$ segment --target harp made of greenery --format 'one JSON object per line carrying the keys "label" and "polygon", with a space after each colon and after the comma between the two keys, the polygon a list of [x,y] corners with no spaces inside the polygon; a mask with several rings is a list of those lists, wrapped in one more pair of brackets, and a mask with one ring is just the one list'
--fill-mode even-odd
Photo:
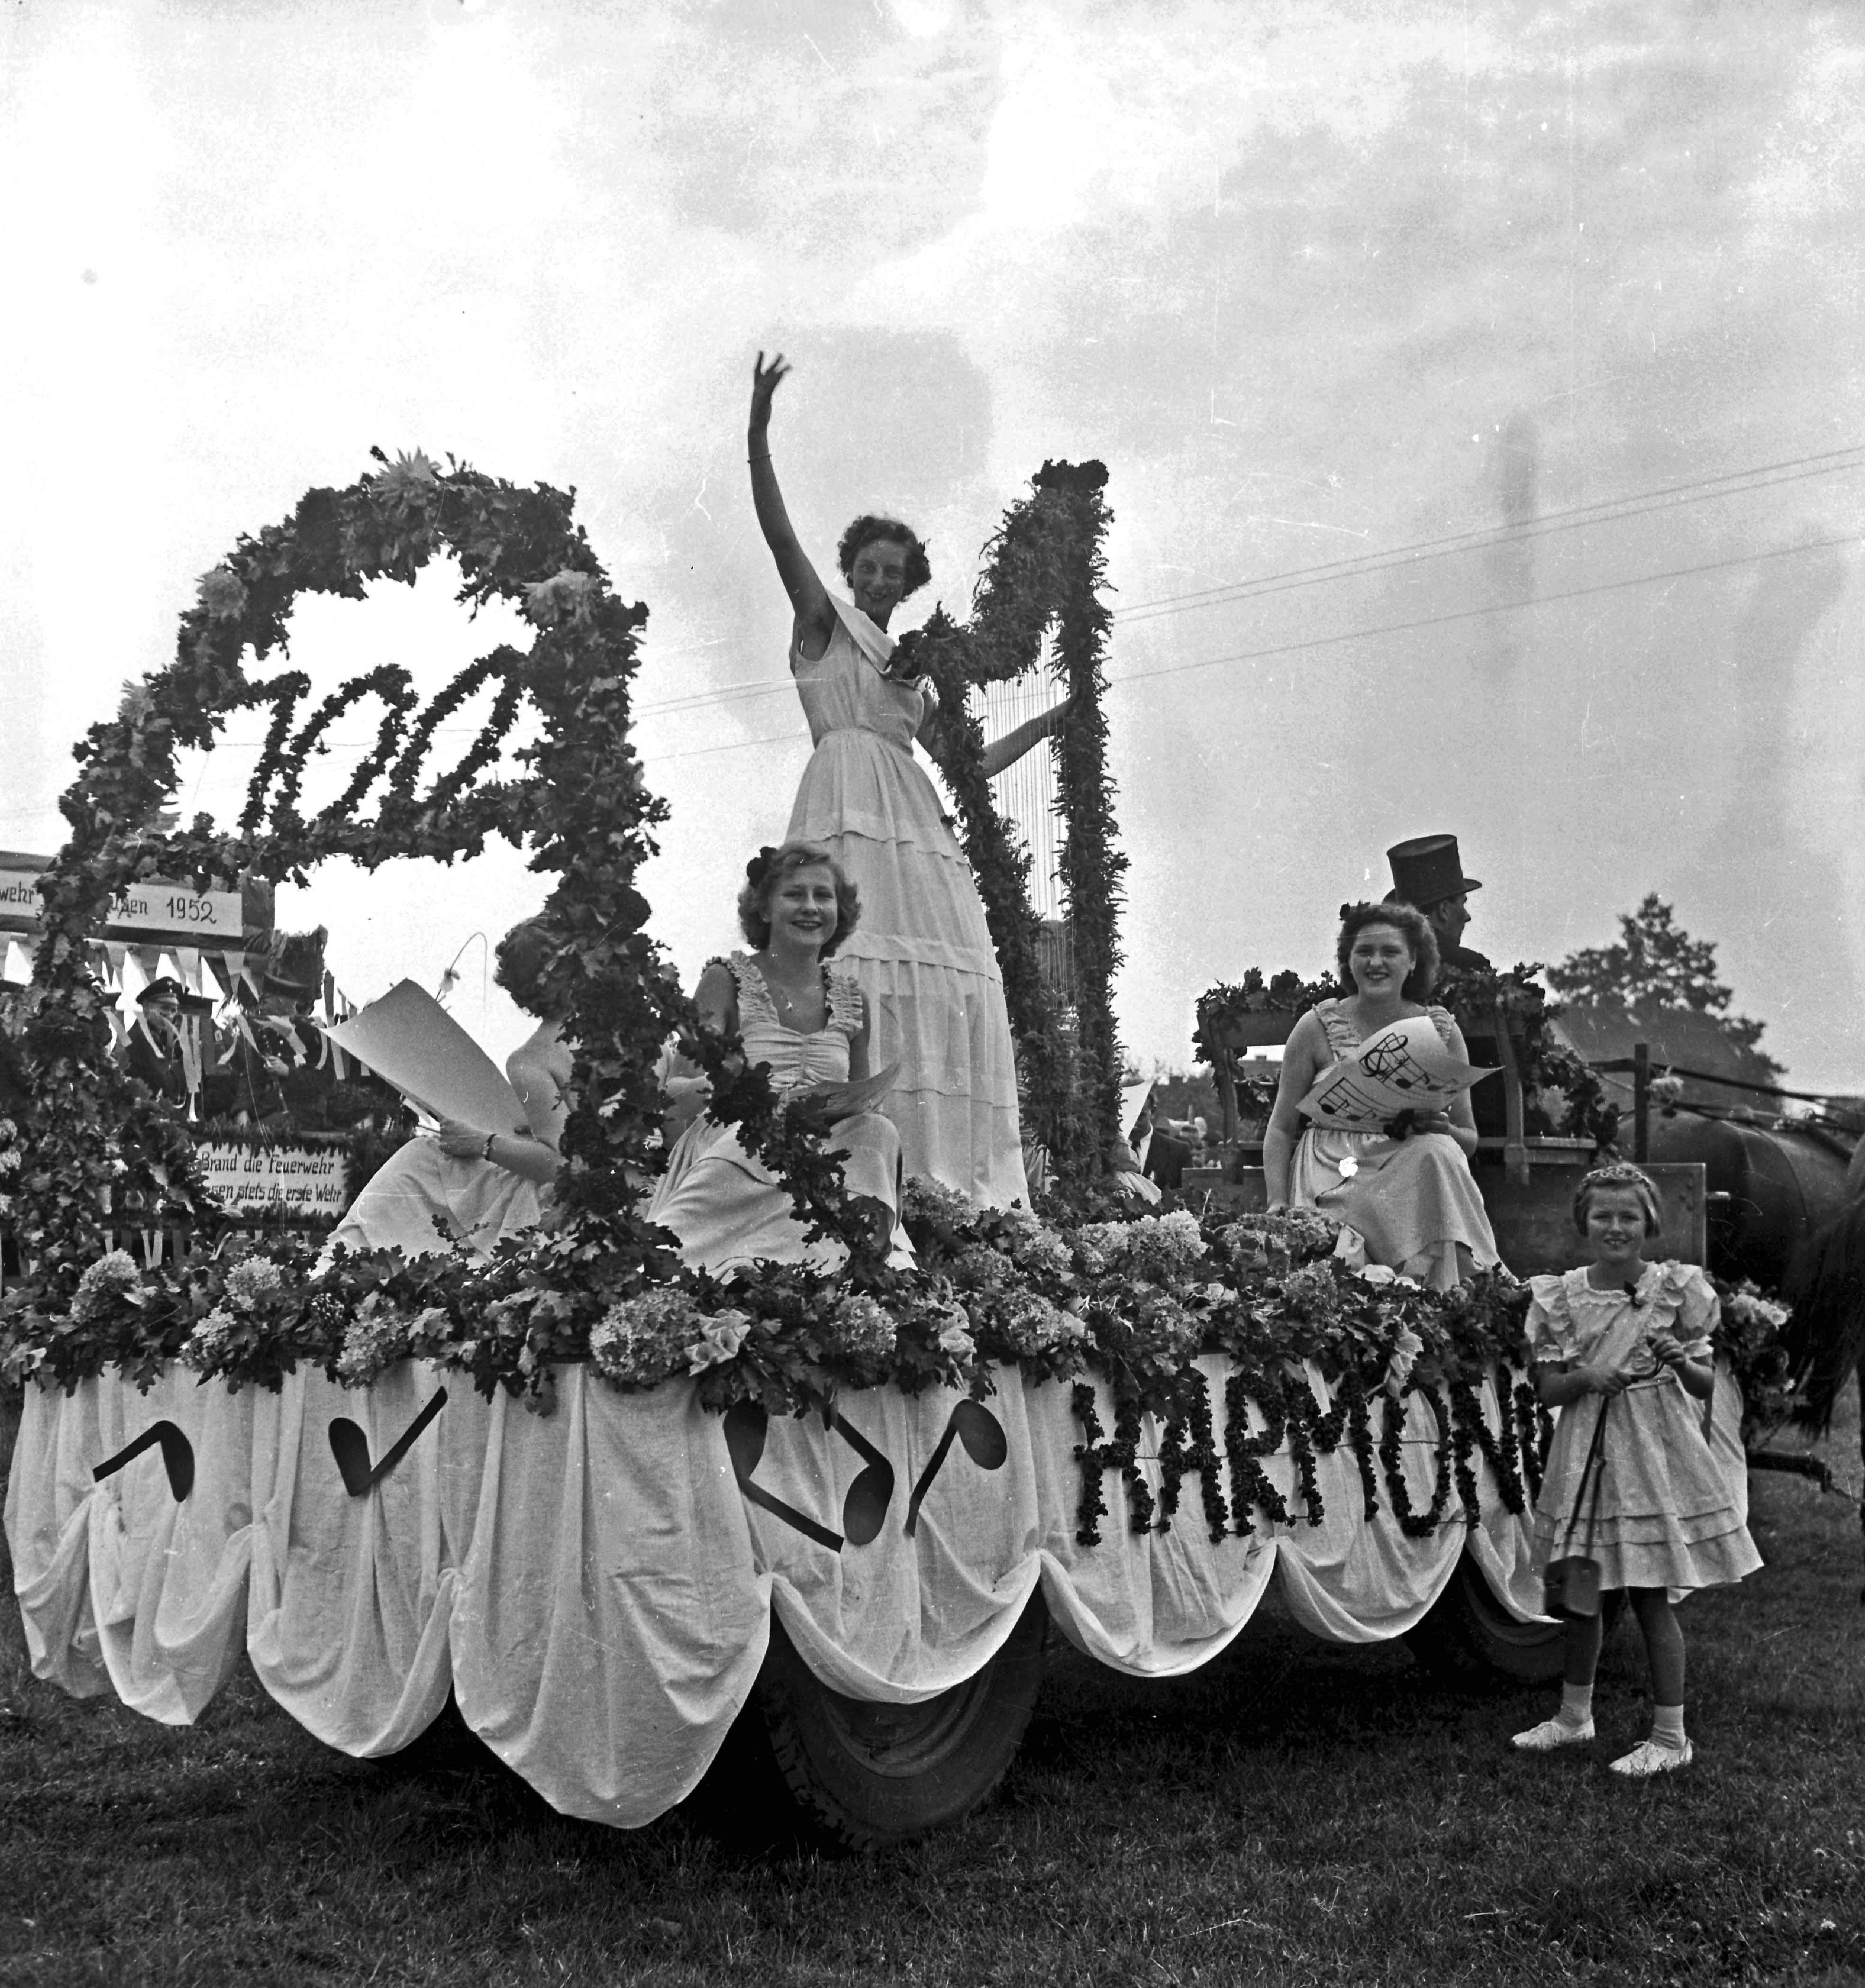
{"label": "harp made of greenery", "polygon": [[[946,720],[935,732],[934,757],[957,803],[962,841],[977,881],[998,958],[1024,1082],[1026,1128],[1044,1144],[1062,1181],[1080,1183],[1100,1173],[1119,1127],[1122,1057],[1112,1011],[1112,982],[1121,962],[1118,925],[1127,858],[1119,849],[1102,701],[1109,612],[1104,604],[1106,471],[1102,463],[1047,462],[1032,479],[1031,494],[1010,507],[990,546],[970,622],[961,627],[937,610],[922,629],[903,638],[907,667],[932,676]],[[1041,971],[1037,921],[1027,893],[1030,857],[994,804],[982,768],[983,735],[966,702],[970,688],[1014,678],[1042,667],[1044,638],[1054,632],[1052,674],[1069,701],[1056,741],[1060,810],[1065,822],[1061,870],[1073,965],[1073,1029],[1065,1026],[1061,1002]]]}

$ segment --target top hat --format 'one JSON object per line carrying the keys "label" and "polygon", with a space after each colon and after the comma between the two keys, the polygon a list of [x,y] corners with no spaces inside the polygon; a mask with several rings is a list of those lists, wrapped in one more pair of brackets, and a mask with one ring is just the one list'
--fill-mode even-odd
{"label": "top hat", "polygon": [[1393,897],[1421,908],[1481,888],[1478,881],[1464,876],[1456,837],[1450,833],[1413,838],[1391,847],[1386,852],[1393,881]]}

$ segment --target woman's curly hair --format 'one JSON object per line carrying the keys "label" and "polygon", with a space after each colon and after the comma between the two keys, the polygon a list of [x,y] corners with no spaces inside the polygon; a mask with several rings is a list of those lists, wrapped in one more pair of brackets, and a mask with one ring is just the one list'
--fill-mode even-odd
{"label": "woman's curly hair", "polygon": [[1440,962],[1436,935],[1422,914],[1407,904],[1362,902],[1342,905],[1336,956],[1340,979],[1348,996],[1356,991],[1349,964],[1354,941],[1362,930],[1375,925],[1386,925],[1400,931],[1413,956],[1413,964],[1401,988],[1403,999],[1422,1003],[1427,1001],[1437,979]]}
{"label": "woman's curly hair", "polygon": [[821,957],[827,958],[854,932],[860,920],[861,906],[857,889],[824,846],[805,840],[793,840],[779,847],[764,846],[746,866],[746,881],[739,894],[737,908],[741,931],[752,947],[761,949],[769,944],[771,927],[768,911],[771,897],[784,877],[801,868],[819,865],[828,867],[834,880],[838,922],[831,938],[821,949]]}
{"label": "woman's curly hair", "polygon": [[930,580],[931,570],[925,543],[904,522],[884,516],[865,514],[855,519],[841,536],[838,549],[838,566],[845,581],[851,584],[854,564],[861,550],[878,539],[902,546],[905,553],[902,598],[905,599]]}
{"label": "woman's curly hair", "polygon": [[494,950],[494,981],[504,989],[520,1009],[540,1019],[549,1019],[542,1002],[538,982],[553,957],[555,943],[543,918],[533,918],[521,922],[504,934]]}

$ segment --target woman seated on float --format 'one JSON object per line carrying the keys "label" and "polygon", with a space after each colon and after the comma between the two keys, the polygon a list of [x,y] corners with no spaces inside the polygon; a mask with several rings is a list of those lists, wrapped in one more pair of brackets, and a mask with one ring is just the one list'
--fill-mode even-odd
{"label": "woman seated on float", "polygon": [[1444,1044],[1460,1061],[1468,1061],[1463,1036],[1446,1009],[1424,1005],[1436,978],[1439,956],[1431,928],[1417,911],[1406,904],[1362,903],[1344,908],[1336,954],[1342,982],[1352,993],[1322,1002],[1300,1017],[1286,1044],[1276,1103],[1264,1141],[1264,1165],[1271,1206],[1312,1206],[1343,1224],[1342,1255],[1358,1254],[1435,1289],[1447,1289],[1499,1261],[1493,1234],[1467,1161],[1477,1140],[1467,1093],[1460,1094],[1448,1113],[1413,1114],[1399,1132],[1352,1132],[1304,1123],[1299,1105],[1318,1077],[1376,1031],[1408,1018],[1428,1015]]}
{"label": "woman seated on float", "polygon": [[[899,1135],[889,1119],[873,1110],[834,1111],[838,1090],[868,1080],[871,1024],[868,1001],[848,969],[829,965],[828,958],[854,930],[861,911],[856,891],[824,847],[808,841],[792,841],[753,859],[738,903],[740,927],[754,951],[709,961],[695,993],[702,1027],[717,1034],[738,1033],[748,1062],[763,1067],[783,1103],[821,1098],[831,1116],[828,1150],[840,1155],[847,1191],[881,1202],[888,1211],[895,1262],[912,1260],[899,1222]],[[735,1129],[701,1116],[680,1136],[647,1211],[648,1219],[674,1233],[688,1265],[719,1274],[763,1260],[832,1267],[846,1258],[844,1246],[832,1239],[807,1244],[788,1190],[740,1144]]]}
{"label": "woman seated on float", "polygon": [[503,1237],[523,1232],[539,1222],[562,1161],[557,1148],[567,1114],[571,1050],[562,1037],[563,1016],[542,1013],[534,992],[550,943],[540,921],[528,921],[509,931],[496,947],[495,979],[539,1025],[506,1061],[506,1073],[526,1114],[522,1125],[489,1128],[443,1120],[436,1135],[408,1140],[374,1175],[329,1239],[325,1254],[338,1244],[354,1252],[396,1248],[408,1256],[443,1252],[452,1242],[487,1255]]}

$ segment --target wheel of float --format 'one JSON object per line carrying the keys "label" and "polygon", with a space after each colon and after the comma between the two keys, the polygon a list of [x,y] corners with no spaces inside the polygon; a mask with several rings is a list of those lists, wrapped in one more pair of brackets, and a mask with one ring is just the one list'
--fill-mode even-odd
{"label": "wheel of float", "polygon": [[[1558,1621],[1518,1620],[1498,1600],[1474,1559],[1466,1552],[1437,1601],[1404,1640],[1421,1666],[1449,1682],[1475,1685],[1486,1682],[1539,1684],[1559,1683],[1563,1668],[1563,1633]],[[1615,1591],[1603,1598],[1606,1631],[1609,1634],[1623,1603],[1623,1595]]]}
{"label": "wheel of float", "polygon": [[910,1706],[855,1700],[830,1690],[811,1672],[779,1625],[773,1621],[770,1648],[756,1693],[776,1768],[796,1805],[814,1832],[841,1847],[862,1850],[902,1841],[965,1816],[992,1794],[1012,1761],[1029,1719],[1042,1678],[1048,1617],[1040,1593],[1032,1597],[1004,1648],[973,1678],[929,1701]]}

